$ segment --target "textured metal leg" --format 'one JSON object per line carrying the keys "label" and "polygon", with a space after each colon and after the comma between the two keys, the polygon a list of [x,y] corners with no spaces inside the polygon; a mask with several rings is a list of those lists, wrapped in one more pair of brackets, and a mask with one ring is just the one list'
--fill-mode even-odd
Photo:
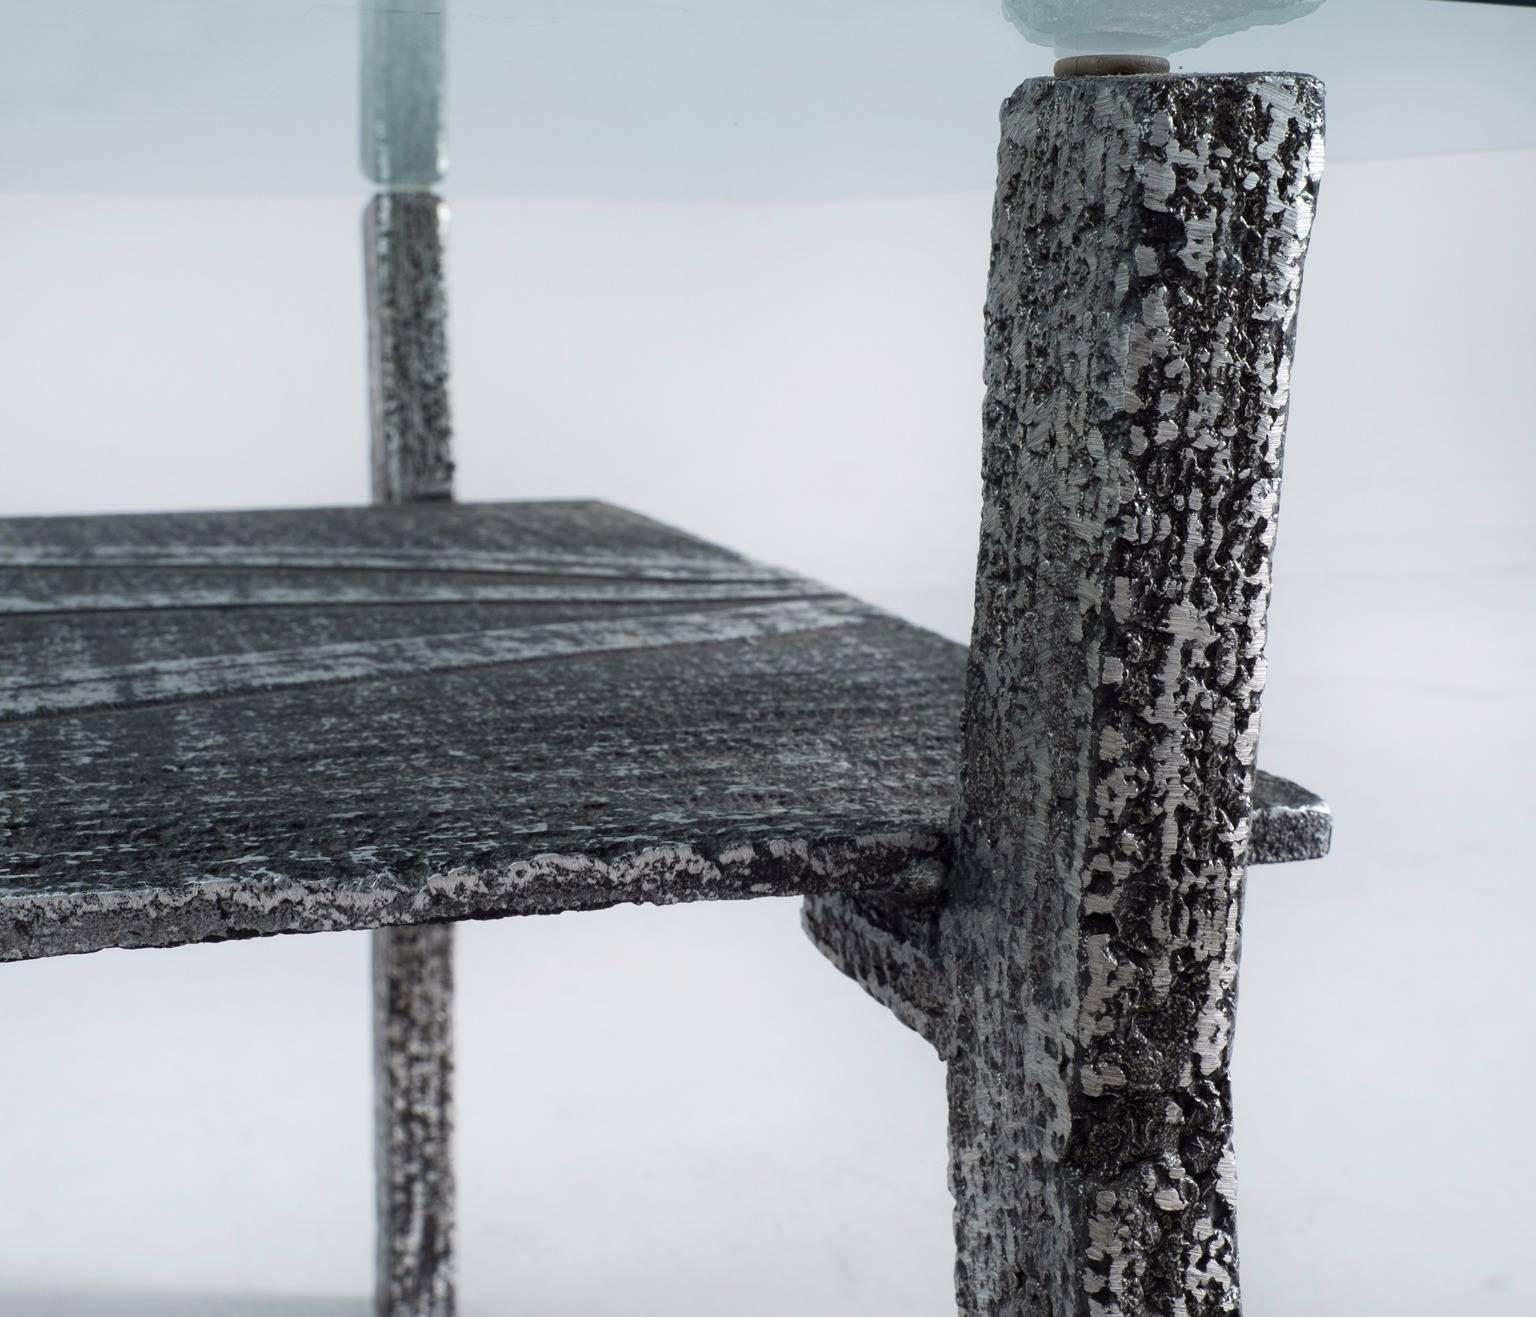
{"label": "textured metal leg", "polygon": [[377,930],[373,936],[373,981],[376,1090],[376,1180],[378,1217],[376,1307],[380,1317],[449,1317],[454,1311],[454,1178],[452,1160],[452,1051],[453,929],[451,925]]}
{"label": "textured metal leg", "polygon": [[375,502],[395,503],[452,498],[453,473],[444,256],[446,208],[431,192],[379,193],[367,205],[363,221],[369,340],[373,486]]}
{"label": "textured metal leg", "polygon": [[957,1013],[950,1075],[952,1182],[956,1198],[959,1302],[963,1314],[1203,1314],[1238,1310],[1229,1079],[1243,872],[1265,670],[1263,653],[1296,311],[1322,162],[1322,86],[1296,75],[1042,79],[1024,84],[1005,107],[988,301],[983,513],[953,886],[942,920]]}
{"label": "textured metal leg", "polygon": [[[376,1078],[377,1310],[381,1317],[447,1317],[454,1312],[454,1182],[452,1162],[452,1069],[453,928],[435,926],[375,931],[373,980]],[[364,213],[364,248],[370,356],[373,498],[380,504],[450,499],[453,477],[443,244],[444,206],[429,192],[400,192],[375,195]],[[380,159],[400,160],[386,151],[393,131],[381,118]],[[387,13],[364,14],[364,27],[395,22]],[[400,131],[416,131],[408,114]],[[410,150],[425,151],[424,138]]]}
{"label": "textured metal leg", "polygon": [[1238,1312],[1229,1065],[1273,542],[1301,273],[1322,167],[1322,87],[1299,75],[1048,78],[1025,83],[1005,106],[988,300],[983,512],[954,859],[946,901],[935,914],[887,914],[853,902],[807,902],[807,929],[834,960],[939,1046],[949,1062],[951,1182],[956,1202],[957,1296],[962,1317],[1201,1317]]}

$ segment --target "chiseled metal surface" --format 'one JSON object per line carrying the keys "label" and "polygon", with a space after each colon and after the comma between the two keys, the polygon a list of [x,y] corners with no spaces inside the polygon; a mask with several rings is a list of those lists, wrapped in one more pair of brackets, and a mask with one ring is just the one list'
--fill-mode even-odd
{"label": "chiseled metal surface", "polygon": [[431,925],[375,932],[373,942],[374,1053],[375,1057],[376,1310],[381,1317],[450,1317],[455,1307],[455,1192],[453,1162],[453,925]]}
{"label": "chiseled metal surface", "polygon": [[807,900],[806,929],[832,959],[938,1046],[948,1060],[959,1307],[963,1317],[1200,1317],[1239,1310],[1229,1063],[1244,864],[1321,853],[1328,844],[1327,808],[1288,782],[1254,782],[1266,617],[1300,278],[1322,169],[1323,89],[1299,74],[1045,79],[1025,83],[1005,105],[987,312],[984,503],[953,862],[943,906],[936,914],[838,895]]}
{"label": "chiseled metal surface", "polygon": [[967,1317],[1236,1312],[1229,1061],[1243,865],[1324,854],[1331,822],[1321,800],[1254,769],[1269,570],[1300,269],[1321,165],[1321,89],[1294,75],[1077,79],[1027,83],[1006,106],[989,311],[984,511],[973,653],[814,584],[598,503],[453,507],[444,336],[413,322],[411,281],[442,277],[435,205],[368,217],[432,252],[402,264],[399,245],[372,253],[372,305],[406,329],[374,367],[400,362],[376,422],[375,508],[0,522],[0,604],[15,661],[0,685],[0,960],[281,932],[374,927],[379,1229],[377,1308],[386,1317],[446,1317],[453,1311],[452,918],[804,892],[811,937],[949,1061],[959,1309]]}
{"label": "chiseled metal surface", "polygon": [[[378,1317],[451,1317],[456,1308],[456,1202],[453,1163],[453,924],[376,929],[373,934],[372,979],[375,1086],[375,1307]],[[451,498],[453,473],[443,240],[446,208],[430,192],[376,194],[364,211],[365,288],[369,349],[372,491],[376,505],[405,505]],[[390,17],[364,9],[364,134],[375,131],[376,163],[388,170],[433,133],[442,147],[441,105],[413,106],[409,97],[422,83],[442,85],[442,15]],[[478,646],[465,637],[374,641],[360,660],[363,672],[421,673],[437,663],[489,657],[482,634]],[[393,79],[383,100],[369,98],[369,78]],[[370,123],[370,113],[402,114],[405,122]],[[415,50],[409,40],[423,21],[431,25]],[[319,664],[322,675],[335,674],[334,658]],[[504,660],[511,654],[504,636],[495,653]],[[381,40],[370,61],[369,32]],[[267,664],[266,683],[280,679]]]}
{"label": "chiseled metal surface", "polygon": [[[0,684],[0,754],[6,844],[0,850],[0,957],[15,958],[266,933],[361,928],[610,905],[902,886],[912,860],[942,854],[954,781],[964,649],[847,598],[612,507],[591,503],[431,504],[362,508],[0,521],[0,597],[19,604],[4,620],[13,662]],[[33,608],[64,574],[76,573],[89,606],[56,613]],[[546,586],[553,594],[497,601],[452,592],[492,584]],[[306,603],[271,603],[302,586]]]}
{"label": "chiseled metal surface", "polygon": [[1249,832],[1246,862],[1248,866],[1319,859],[1327,855],[1331,847],[1333,826],[1332,813],[1325,801],[1295,783],[1260,771],[1256,776],[1252,811],[1249,818]]}
{"label": "chiseled metal surface", "polygon": [[446,206],[431,192],[384,192],[373,197],[364,209],[363,224],[369,353],[373,483],[376,501],[389,503],[451,498],[453,472],[444,255]]}
{"label": "chiseled metal surface", "polygon": [[379,507],[0,521],[0,613],[12,659],[0,686],[0,959],[19,959],[121,946],[164,946],[233,936],[387,926],[608,905],[838,891],[933,896],[949,846],[966,649],[834,592],[606,505],[588,503],[436,504]]}

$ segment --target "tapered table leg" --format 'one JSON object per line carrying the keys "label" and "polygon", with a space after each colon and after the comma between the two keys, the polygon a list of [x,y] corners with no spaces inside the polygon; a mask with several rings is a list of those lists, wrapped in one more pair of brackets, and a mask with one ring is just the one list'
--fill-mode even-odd
{"label": "tapered table leg", "polygon": [[983,510],[954,871],[939,938],[953,997],[949,1081],[959,1309],[967,1317],[1204,1317],[1238,1312],[1230,1077],[1243,877],[1265,667],[1266,616],[1301,272],[1322,168],[1322,87],[1299,74],[1045,78],[1024,84],[1005,106],[988,300]]}
{"label": "tapered table leg", "polygon": [[[1322,87],[1299,74],[1221,76],[1087,76],[1029,81],[1005,105],[987,309],[984,500],[952,861],[942,904],[924,908],[827,895],[806,899],[805,928],[831,959],[936,1046],[947,1062],[960,1317],[1211,1317],[1239,1312],[1230,1063],[1274,536],[1301,275],[1322,169]],[[1267,859],[1286,856],[1284,838],[1270,837]]]}

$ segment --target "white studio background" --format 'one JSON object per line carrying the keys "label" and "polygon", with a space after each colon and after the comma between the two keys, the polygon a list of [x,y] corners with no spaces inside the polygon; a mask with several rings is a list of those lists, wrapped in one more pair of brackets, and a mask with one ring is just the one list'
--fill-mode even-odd
{"label": "white studio background", "polygon": [[[1301,318],[1262,762],[1329,795],[1339,823],[1333,858],[1251,875],[1236,1078],[1248,1316],[1512,1317],[1532,1310],[1529,1092],[1536,1077],[1536,888],[1529,842],[1536,624],[1531,375],[1536,151],[1337,165],[1326,179]],[[468,1317],[919,1316],[951,1311],[942,1068],[929,1051],[822,961],[799,932],[796,901],[468,924],[459,937],[459,1136],[463,1310]],[[981,323],[989,197],[972,194],[838,204],[464,202],[454,207],[449,256],[461,497],[604,497],[849,589],[959,639],[967,634],[978,500]],[[364,1317],[372,1272],[367,937],[339,935],[63,959],[0,969],[0,1314],[22,1317]],[[359,197],[320,200],[8,195],[0,203],[1,514],[360,502],[367,494]]]}

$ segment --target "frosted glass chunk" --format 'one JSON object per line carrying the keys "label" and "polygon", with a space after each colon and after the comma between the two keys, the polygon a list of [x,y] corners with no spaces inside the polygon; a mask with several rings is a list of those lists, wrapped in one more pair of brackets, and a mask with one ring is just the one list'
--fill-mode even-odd
{"label": "frosted glass chunk", "polygon": [[1324,0],[1003,0],[1003,13],[1031,41],[1054,48],[1059,55],[1114,53],[1167,55],[1249,27],[1286,22],[1316,10]]}
{"label": "frosted glass chunk", "polygon": [[447,165],[445,117],[446,69],[446,0],[364,0],[360,10],[360,156],[364,175],[381,188],[428,189],[443,179]]}

